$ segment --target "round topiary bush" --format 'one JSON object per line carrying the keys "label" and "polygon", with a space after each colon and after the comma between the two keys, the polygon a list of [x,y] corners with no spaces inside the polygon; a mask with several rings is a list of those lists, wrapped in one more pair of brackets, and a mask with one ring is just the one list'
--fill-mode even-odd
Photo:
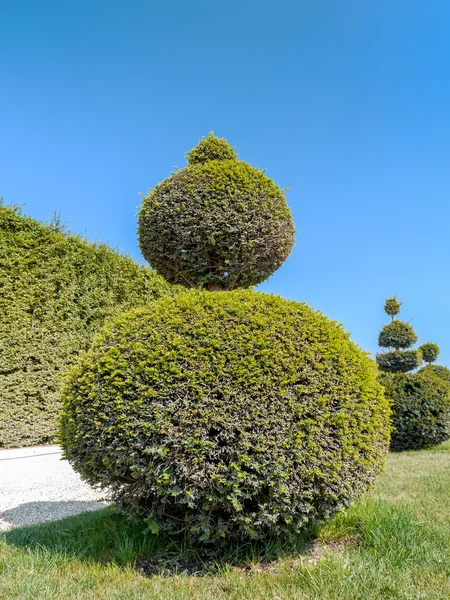
{"label": "round topiary bush", "polygon": [[438,376],[446,381],[450,383],[450,369],[444,366],[440,365],[432,365],[428,364],[419,371],[421,373],[432,373]]}
{"label": "round topiary bush", "polygon": [[436,343],[428,342],[421,345],[420,348],[423,360],[427,363],[431,363],[435,361],[438,357],[440,352],[440,348]]}
{"label": "round topiary bush", "polygon": [[294,241],[294,228],[290,211],[283,191],[261,171],[237,159],[227,142],[211,135],[188,153],[188,166],[158,184],[143,201],[139,214],[138,235],[142,254],[151,265],[170,282],[213,290],[228,290],[247,287],[260,283],[277,270],[290,254]]}
{"label": "round topiary bush", "polygon": [[394,320],[396,315],[399,314],[401,308],[402,302],[398,301],[397,297],[395,295],[394,297],[388,298],[386,299],[384,309],[387,315],[388,314]]}
{"label": "round topiary bush", "polygon": [[368,488],[383,464],[389,440],[390,407],[377,380],[377,367],[338,325],[303,304],[251,291],[215,292],[190,290],[174,298],[160,299],[148,307],[129,312],[108,323],[97,336],[89,352],[81,358],[65,390],[62,423],[62,444],[67,458],[89,483],[109,488],[115,500],[127,510],[144,517],[152,531],[188,532],[195,541],[217,542],[287,534],[309,526],[351,502]]}
{"label": "round topiary bush", "polygon": [[378,345],[381,347],[391,347],[397,349],[404,348],[408,348],[414,344],[418,339],[418,337],[411,325],[402,321],[394,320],[392,322],[383,326],[378,338]]}
{"label": "round topiary bush", "polygon": [[391,449],[396,450],[409,450],[420,449],[439,444],[450,438],[450,384],[427,368],[413,374],[392,373],[380,373],[380,381],[385,389],[386,397],[391,400],[393,408],[393,430],[391,440]]}

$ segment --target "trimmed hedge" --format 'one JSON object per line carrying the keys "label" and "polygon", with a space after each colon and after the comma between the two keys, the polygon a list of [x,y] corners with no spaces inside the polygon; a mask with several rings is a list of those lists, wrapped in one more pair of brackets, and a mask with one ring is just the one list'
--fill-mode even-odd
{"label": "trimmed hedge", "polygon": [[450,438],[450,383],[432,371],[432,367],[426,367],[415,374],[391,373],[380,373],[380,381],[385,389],[386,397],[391,400],[393,407],[393,430],[391,440],[391,449],[396,450],[412,450],[424,448],[442,443]]}
{"label": "trimmed hedge", "polygon": [[144,517],[152,531],[187,532],[197,541],[218,542],[285,534],[306,528],[352,502],[366,491],[383,465],[389,441],[390,408],[377,379],[377,365],[351,341],[341,327],[306,305],[251,291],[214,292],[191,290],[172,298],[163,298],[146,307],[119,316],[104,326],[88,352],[81,357],[65,389],[61,441],[67,458],[89,483],[109,488],[115,500],[126,510]]}
{"label": "trimmed hedge", "polygon": [[79,237],[65,233],[58,223],[44,225],[31,218],[22,216],[18,208],[0,205],[0,447],[23,446],[55,442],[60,404],[59,390],[66,368],[74,363],[79,351],[88,347],[95,331],[105,318],[119,310],[133,308],[171,291],[170,286],[151,269],[137,264],[130,258],[119,254],[103,244],[91,244]]}
{"label": "trimmed hedge", "polygon": [[188,153],[189,165],[158,184],[143,201],[139,214],[138,234],[141,251],[146,260],[171,283],[179,283],[187,287],[198,287],[213,290],[228,290],[248,287],[262,282],[281,266],[289,255],[294,243],[294,229],[291,213],[286,203],[284,192],[263,172],[233,157],[234,153],[224,140],[210,136]]}

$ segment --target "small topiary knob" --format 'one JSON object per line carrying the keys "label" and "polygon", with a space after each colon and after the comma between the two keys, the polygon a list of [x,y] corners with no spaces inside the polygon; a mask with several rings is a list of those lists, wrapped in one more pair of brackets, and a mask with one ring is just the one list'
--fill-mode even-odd
{"label": "small topiary knob", "polygon": [[384,309],[387,314],[391,316],[394,321],[396,315],[399,314],[401,305],[403,303],[398,301],[396,296],[389,298],[386,299]]}
{"label": "small topiary knob", "polygon": [[430,363],[434,362],[437,358],[439,354],[440,350],[439,346],[435,343],[427,342],[420,346],[421,354],[422,352],[422,357],[425,362]]}
{"label": "small topiary knob", "polygon": [[211,160],[236,160],[237,156],[233,147],[231,147],[225,139],[216,137],[213,132],[210,132],[207,137],[203,137],[196,146],[186,153],[187,162],[190,166],[204,163]]}

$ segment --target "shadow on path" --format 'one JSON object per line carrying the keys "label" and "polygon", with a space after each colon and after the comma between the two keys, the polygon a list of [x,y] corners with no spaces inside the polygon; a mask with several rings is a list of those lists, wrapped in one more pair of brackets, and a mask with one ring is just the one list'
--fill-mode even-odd
{"label": "shadow on path", "polygon": [[0,522],[3,527],[11,526],[15,527],[20,526],[34,525],[46,522],[59,520],[63,518],[79,514],[88,511],[98,510],[107,506],[105,502],[87,501],[36,501],[21,504],[16,507],[6,510],[0,513]]}

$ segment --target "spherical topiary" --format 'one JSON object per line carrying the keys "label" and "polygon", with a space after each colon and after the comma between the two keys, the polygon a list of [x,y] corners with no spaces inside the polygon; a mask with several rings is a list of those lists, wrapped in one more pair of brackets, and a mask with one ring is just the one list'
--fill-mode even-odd
{"label": "spherical topiary", "polygon": [[445,441],[450,438],[450,384],[436,374],[425,370],[412,374],[392,374],[384,373],[380,374],[380,380],[385,389],[386,397],[392,401],[393,409],[392,419],[394,428],[391,439],[391,449],[396,450],[408,450],[425,448]]}
{"label": "spherical topiary", "polygon": [[425,373],[432,373],[438,376],[446,381],[450,383],[450,369],[444,366],[440,365],[436,365],[428,364],[418,372]]}
{"label": "spherical topiary", "polygon": [[180,283],[188,287],[198,287],[213,290],[228,290],[247,287],[262,282],[281,266],[289,255],[294,241],[294,228],[290,211],[286,203],[284,192],[261,171],[235,158],[233,150],[222,140],[210,136],[189,153],[189,163],[186,168],[173,174],[155,187],[143,200],[139,215],[138,235],[141,251],[150,264],[171,283]]}
{"label": "spherical topiary", "polygon": [[145,518],[153,531],[188,532],[193,539],[206,542],[263,537],[268,534],[284,535],[308,526],[350,503],[369,487],[383,463],[389,436],[389,405],[377,380],[377,370],[372,360],[352,342],[340,326],[303,304],[251,291],[215,292],[189,290],[173,299],[160,299],[148,307],[126,313],[105,326],[86,355],[82,357],[65,390],[62,423],[62,443],[66,456],[89,483],[110,488],[114,497],[124,508]]}
{"label": "spherical topiary", "polygon": [[421,354],[419,350],[395,350],[389,352],[377,353],[376,360],[381,371],[392,372],[400,372],[404,373],[416,369],[421,363]]}
{"label": "spherical topiary", "polygon": [[422,344],[419,348],[422,354],[422,357],[425,362],[430,363],[434,362],[437,358],[439,354],[440,350],[439,346],[434,343],[429,342]]}
{"label": "spherical topiary", "polygon": [[402,321],[392,321],[391,323],[384,325],[379,335],[378,341],[379,347],[391,347],[397,350],[411,347],[418,339],[418,337],[411,325]]}
{"label": "spherical topiary", "polygon": [[384,308],[385,312],[389,315],[394,319],[396,315],[400,312],[401,305],[402,303],[398,301],[396,296],[389,298],[386,299]]}

